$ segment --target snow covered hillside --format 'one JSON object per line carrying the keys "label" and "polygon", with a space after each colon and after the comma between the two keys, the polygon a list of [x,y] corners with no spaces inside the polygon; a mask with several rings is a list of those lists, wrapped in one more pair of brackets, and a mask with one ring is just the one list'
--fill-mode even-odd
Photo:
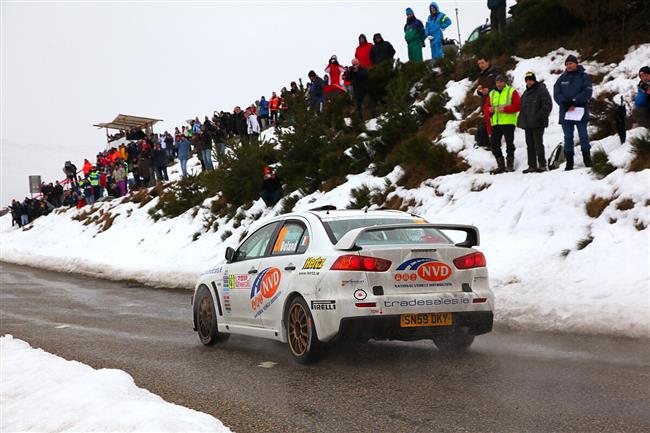
{"label": "snow covered hillside", "polygon": [[[473,136],[459,132],[460,116],[454,108],[462,103],[472,82],[448,82],[449,106],[458,119],[448,122],[440,142],[460,155],[472,166],[465,172],[428,180],[415,189],[406,190],[395,185],[401,170],[400,166],[383,179],[366,173],[348,176],[348,182],[326,193],[318,192],[300,199],[294,209],[303,210],[330,203],[342,209],[350,204],[350,190],[365,185],[382,189],[388,182],[395,187],[386,199],[399,202],[431,222],[475,224],[481,230],[482,250],[486,253],[493,289],[497,298],[497,323],[522,328],[650,337],[650,169],[635,173],[627,170],[633,157],[629,144],[622,145],[614,135],[592,143],[593,150],[604,149],[616,170],[602,180],[583,166],[578,152],[575,171],[556,170],[544,173],[522,174],[527,165],[523,131],[516,132],[516,172],[493,176],[486,173],[496,166],[491,152],[473,148]],[[147,284],[174,287],[192,287],[197,275],[222,259],[226,246],[235,246],[244,232],[268,217],[278,214],[282,205],[267,210],[261,200],[242,212],[247,216],[241,221],[219,219],[217,232],[205,230],[211,199],[197,210],[191,210],[176,218],[153,221],[147,212],[158,200],[134,202],[127,199],[93,205],[92,209],[72,209],[41,218],[23,230],[12,228],[9,215],[1,218],[2,260],[65,271],[86,273],[112,279],[134,279]],[[606,91],[632,98],[637,70],[650,56],[650,43],[632,49],[621,63],[608,65],[585,62],[587,72],[606,73],[601,83],[594,86],[595,96]],[[523,75],[530,69],[551,88],[563,67],[568,50],[558,49],[541,58],[520,59],[511,74],[514,87],[523,92]],[[547,154],[563,139],[556,105],[545,138]],[[601,213],[589,217],[585,206],[596,197],[604,206]],[[639,127],[628,132],[628,140],[648,132]]]}
{"label": "snow covered hillside", "polygon": [[231,431],[215,418],[209,415],[167,402],[158,396],[136,386],[131,376],[121,370],[103,369],[97,370],[76,361],[69,361],[39,349],[32,348],[25,342],[9,336],[0,337],[1,364],[0,373],[0,431],[70,431],[175,432],[182,431],[226,433]]}

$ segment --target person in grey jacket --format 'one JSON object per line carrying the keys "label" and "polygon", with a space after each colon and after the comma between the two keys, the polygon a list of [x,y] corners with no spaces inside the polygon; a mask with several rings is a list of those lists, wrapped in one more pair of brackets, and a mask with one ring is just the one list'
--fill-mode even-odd
{"label": "person in grey jacket", "polygon": [[527,72],[525,76],[526,88],[521,98],[521,103],[517,126],[524,129],[527,148],[528,164],[528,168],[523,173],[541,172],[546,171],[546,166],[545,151],[543,141],[544,130],[548,125],[549,118],[552,108],[552,99],[545,85],[538,82],[533,72]]}

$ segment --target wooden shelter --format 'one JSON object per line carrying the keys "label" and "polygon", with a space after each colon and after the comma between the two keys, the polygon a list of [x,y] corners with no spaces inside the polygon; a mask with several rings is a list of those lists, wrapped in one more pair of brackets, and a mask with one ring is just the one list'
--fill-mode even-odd
{"label": "wooden shelter", "polygon": [[111,142],[108,130],[110,129],[117,130],[125,133],[125,135],[134,130],[149,130],[158,122],[163,120],[159,119],[149,118],[146,117],[118,114],[112,122],[100,123],[93,125],[99,128],[106,128],[107,141]]}

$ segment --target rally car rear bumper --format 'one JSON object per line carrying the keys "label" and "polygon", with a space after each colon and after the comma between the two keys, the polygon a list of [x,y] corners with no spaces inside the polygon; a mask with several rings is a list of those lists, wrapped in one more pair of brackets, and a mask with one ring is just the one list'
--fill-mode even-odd
{"label": "rally car rear bumper", "polygon": [[472,311],[470,312],[453,312],[453,324],[449,326],[436,326],[404,328],[400,326],[400,315],[354,317],[341,319],[339,332],[335,339],[350,340],[365,340],[370,338],[381,339],[411,341],[431,338],[432,336],[451,332],[460,327],[467,328],[470,335],[478,335],[490,332],[493,327],[493,311]]}

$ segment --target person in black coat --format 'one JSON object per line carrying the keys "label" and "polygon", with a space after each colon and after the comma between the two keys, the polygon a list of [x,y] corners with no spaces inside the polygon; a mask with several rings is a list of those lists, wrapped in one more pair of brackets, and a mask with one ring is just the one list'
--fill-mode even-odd
{"label": "person in black coat", "polygon": [[153,160],[157,181],[168,181],[167,164],[168,156],[166,150],[161,149],[160,144],[155,144],[152,153]]}
{"label": "person in black coat", "polygon": [[370,59],[373,65],[377,65],[385,61],[393,59],[395,54],[395,50],[391,43],[384,40],[380,33],[376,33],[373,37],[374,46],[370,49]]}
{"label": "person in black coat", "polygon": [[354,58],[352,61],[352,65],[347,71],[347,79],[352,82],[353,92],[356,108],[359,117],[363,119],[362,109],[363,103],[368,91],[368,72],[366,68],[361,67],[358,59]]}
{"label": "person in black coat", "polygon": [[552,99],[545,85],[538,82],[533,72],[529,72],[525,74],[526,89],[521,98],[520,110],[517,123],[518,127],[524,129],[527,147],[528,161],[528,168],[522,173],[542,172],[546,170],[546,166],[545,151],[543,141],[544,130],[548,126],[548,122],[552,107]]}
{"label": "person in black coat", "polygon": [[246,136],[248,131],[247,122],[243,112],[239,106],[236,106],[234,110],[232,120],[233,118],[234,134],[241,136]]}

